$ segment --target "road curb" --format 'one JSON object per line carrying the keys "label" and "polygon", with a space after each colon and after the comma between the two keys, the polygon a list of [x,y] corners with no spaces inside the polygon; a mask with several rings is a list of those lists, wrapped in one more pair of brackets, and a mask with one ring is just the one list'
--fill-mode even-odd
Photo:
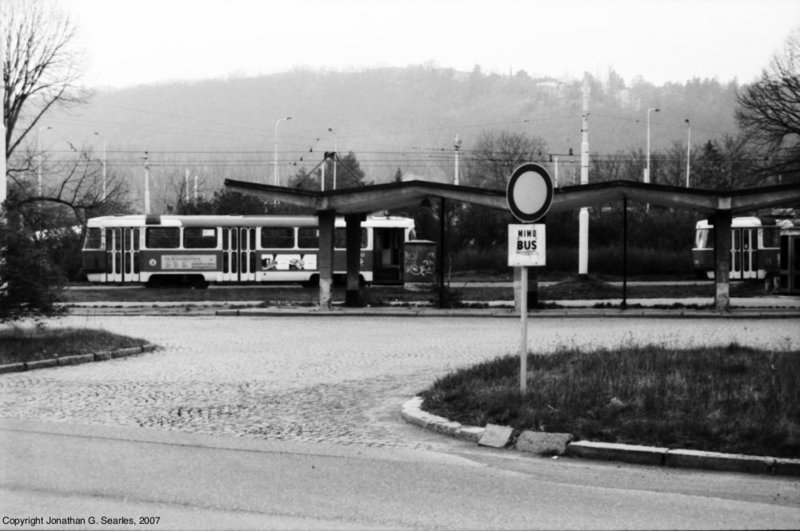
{"label": "road curb", "polygon": [[52,367],[73,365],[107,360],[125,357],[155,351],[158,347],[149,343],[138,347],[131,347],[107,351],[102,351],[94,353],[53,358],[41,360],[0,365],[0,374],[20,372]]}
{"label": "road curb", "polygon": [[[518,319],[520,314],[509,310],[483,309],[366,308],[335,308],[324,310],[314,307],[309,309],[286,308],[267,308],[229,309],[217,310],[212,313],[217,316],[242,317],[295,317],[300,316],[321,317],[472,317]],[[566,309],[537,310],[529,312],[529,317],[534,319],[592,318],[625,318],[658,319],[670,318],[683,319],[789,319],[800,318],[800,311],[793,310],[787,311],[782,309],[758,311],[750,310],[732,310],[731,312],[672,310],[651,309],[645,310],[610,310],[583,308]]]}
{"label": "road curb", "polygon": [[[800,476],[800,459],[791,459],[679,449],[611,443],[584,441],[569,442],[568,434],[545,434],[540,435],[563,435],[562,442],[555,446],[550,439],[548,450],[529,452],[519,446],[512,436],[512,443],[505,448],[542,455],[566,455],[570,457],[621,462],[652,466],[713,470],[720,471],[789,476]],[[463,425],[421,410],[424,398],[417,396],[406,401],[401,407],[401,416],[408,422],[429,430],[473,442],[478,443],[485,430],[479,427]],[[526,431],[522,433],[533,437],[540,432]],[[541,448],[532,444],[530,448]]]}

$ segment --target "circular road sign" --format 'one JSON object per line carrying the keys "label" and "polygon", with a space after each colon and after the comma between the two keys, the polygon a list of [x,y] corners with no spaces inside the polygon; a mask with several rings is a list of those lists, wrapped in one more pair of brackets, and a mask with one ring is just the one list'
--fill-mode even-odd
{"label": "circular road sign", "polygon": [[508,183],[507,190],[507,202],[512,213],[520,222],[529,223],[537,221],[545,215],[551,206],[554,191],[550,175],[543,167],[535,163],[524,163],[515,169]]}

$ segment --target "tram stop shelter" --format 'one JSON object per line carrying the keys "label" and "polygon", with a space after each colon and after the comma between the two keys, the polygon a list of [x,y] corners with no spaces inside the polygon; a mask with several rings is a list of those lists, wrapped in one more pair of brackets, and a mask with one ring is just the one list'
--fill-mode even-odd
{"label": "tram stop shelter", "polygon": [[[424,199],[439,198],[443,205],[445,201],[463,202],[507,210],[506,191],[418,180],[326,191],[312,191],[227,179],[224,184],[230,190],[259,196],[268,201],[278,201],[313,210],[319,218],[319,308],[330,308],[333,279],[334,224],[337,216],[343,216],[346,224],[347,287],[346,304],[355,305],[359,299],[359,275],[361,238],[360,223],[368,213],[420,204]],[[727,191],[696,189],[630,181],[607,182],[557,188],[549,211],[553,213],[620,202],[627,208],[628,200],[665,207],[686,209],[705,214],[713,221],[715,257],[715,309],[724,313],[730,310],[729,279],[732,217],[767,208],[800,205],[800,183]]]}

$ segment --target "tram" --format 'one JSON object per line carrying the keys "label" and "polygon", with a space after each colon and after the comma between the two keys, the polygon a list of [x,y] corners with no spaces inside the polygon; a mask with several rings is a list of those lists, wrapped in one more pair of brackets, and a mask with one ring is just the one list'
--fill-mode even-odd
{"label": "tram", "polygon": [[[773,217],[733,217],[731,227],[730,280],[760,280],[778,277],[781,261],[781,228]],[[692,250],[694,270],[698,276],[713,279],[715,266],[714,257],[714,226],[707,220],[701,220],[696,223],[695,244]]]}
{"label": "tram", "polygon": [[[85,240],[82,251],[82,264],[90,282],[102,284],[142,284],[156,286],[176,283],[203,289],[211,283],[232,284],[292,282],[310,285],[318,282],[319,225],[317,216],[239,216],[119,215],[92,218],[88,220]],[[414,238],[414,220],[409,218],[393,216],[369,216],[361,224],[361,281],[365,283],[398,284],[403,282],[403,247],[405,242]],[[334,273],[336,279],[346,276],[345,223],[343,217],[335,220]]]}

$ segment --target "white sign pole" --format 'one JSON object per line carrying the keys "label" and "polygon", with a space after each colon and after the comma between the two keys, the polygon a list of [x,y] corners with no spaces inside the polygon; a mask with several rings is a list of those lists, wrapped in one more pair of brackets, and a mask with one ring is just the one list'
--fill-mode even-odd
{"label": "white sign pole", "polygon": [[536,225],[532,223],[544,216],[550,207],[553,197],[553,186],[551,178],[544,168],[534,163],[525,163],[516,168],[510,177],[507,187],[507,202],[512,213],[523,225],[508,225],[509,267],[518,267],[520,274],[520,317],[521,323],[520,346],[520,392],[523,396],[527,393],[528,313],[528,266],[544,266],[546,261],[546,234],[544,224]]}
{"label": "white sign pole", "polygon": [[520,392],[522,395],[526,394],[527,388],[527,346],[528,342],[527,338],[528,324],[528,268],[524,266],[520,268],[520,306],[521,326],[520,349]]}

